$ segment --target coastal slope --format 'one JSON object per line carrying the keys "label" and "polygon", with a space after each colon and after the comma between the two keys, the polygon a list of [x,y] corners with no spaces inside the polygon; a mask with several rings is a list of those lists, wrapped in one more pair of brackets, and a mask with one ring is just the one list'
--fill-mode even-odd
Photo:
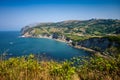
{"label": "coastal slope", "polygon": [[111,54],[110,52],[115,51],[118,53],[119,51],[118,52],[120,45],[120,20],[114,19],[92,19],[88,20],[70,20],[53,23],[40,23],[33,25],[35,26],[29,25],[28,25],[24,27],[21,29],[21,33],[23,37],[29,37],[42,38],[46,38],[55,39],[61,41],[67,42],[68,43],[72,46],[84,47],[87,48],[92,49],[96,51],[103,52],[101,53],[105,52],[105,51],[110,53]]}

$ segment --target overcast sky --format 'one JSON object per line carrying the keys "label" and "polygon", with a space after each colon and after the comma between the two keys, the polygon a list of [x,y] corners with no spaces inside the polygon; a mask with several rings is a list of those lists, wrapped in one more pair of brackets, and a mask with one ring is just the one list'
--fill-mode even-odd
{"label": "overcast sky", "polygon": [[120,19],[120,0],[0,0],[0,31],[11,30],[19,30],[26,25],[41,22],[56,22],[66,20],[87,20],[92,18],[96,18],[113,19]]}

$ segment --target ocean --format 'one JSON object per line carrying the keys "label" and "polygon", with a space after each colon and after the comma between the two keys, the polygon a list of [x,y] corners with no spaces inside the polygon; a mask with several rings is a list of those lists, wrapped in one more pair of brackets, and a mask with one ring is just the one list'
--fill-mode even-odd
{"label": "ocean", "polygon": [[74,47],[71,47],[67,44],[63,42],[56,41],[56,40],[41,38],[23,38],[19,37],[20,35],[19,31],[0,31],[0,54],[7,54],[8,57],[16,57],[23,56],[31,54],[44,54],[44,55],[53,59],[60,60],[70,59],[70,58],[78,56],[90,56],[90,53],[87,52],[83,50],[72,48]]}

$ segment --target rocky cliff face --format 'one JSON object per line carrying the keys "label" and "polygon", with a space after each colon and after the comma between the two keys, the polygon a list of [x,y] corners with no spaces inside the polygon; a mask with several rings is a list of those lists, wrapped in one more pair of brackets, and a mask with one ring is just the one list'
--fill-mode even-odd
{"label": "rocky cliff face", "polygon": [[107,38],[92,38],[82,41],[78,42],[77,45],[84,47],[90,48],[94,50],[102,52],[106,50],[107,48],[114,47],[120,47],[120,44],[117,43],[113,41],[111,41]]}
{"label": "rocky cliff face", "polygon": [[22,28],[20,32],[21,32],[22,35],[26,34],[25,33],[29,31],[30,27],[28,26],[26,26]]}

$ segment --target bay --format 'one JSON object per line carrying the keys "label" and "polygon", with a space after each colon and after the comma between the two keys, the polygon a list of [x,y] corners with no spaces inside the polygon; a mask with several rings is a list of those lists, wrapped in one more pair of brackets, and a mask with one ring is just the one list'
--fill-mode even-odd
{"label": "bay", "polygon": [[7,53],[10,55],[8,56],[14,57],[26,55],[33,54],[43,54],[53,59],[60,60],[69,59],[73,57],[80,56],[90,56],[90,53],[87,52],[83,50],[72,48],[74,47],[71,47],[67,44],[63,42],[56,41],[56,40],[41,38],[21,38],[19,37],[20,35],[19,31],[0,31],[0,54]]}

